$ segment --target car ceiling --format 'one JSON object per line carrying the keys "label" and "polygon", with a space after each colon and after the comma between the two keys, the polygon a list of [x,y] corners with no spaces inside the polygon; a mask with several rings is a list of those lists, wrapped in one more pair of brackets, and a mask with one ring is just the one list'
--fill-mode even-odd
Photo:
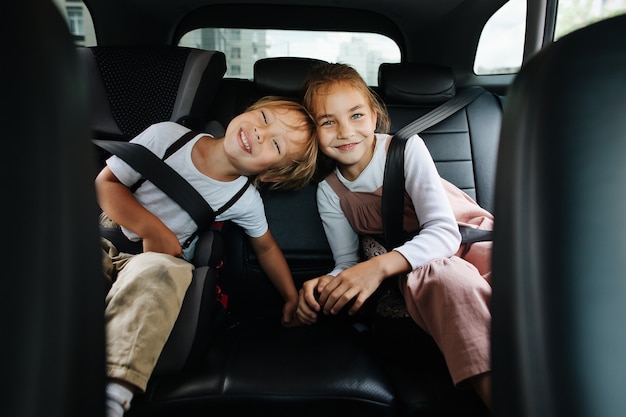
{"label": "car ceiling", "polygon": [[200,27],[269,28],[355,31],[372,31],[384,34],[397,41],[402,51],[404,61],[417,61],[437,63],[451,66],[458,75],[471,74],[476,46],[484,23],[508,0],[245,0],[84,0],[92,16],[99,45],[143,45],[176,44],[179,37],[189,30]]}

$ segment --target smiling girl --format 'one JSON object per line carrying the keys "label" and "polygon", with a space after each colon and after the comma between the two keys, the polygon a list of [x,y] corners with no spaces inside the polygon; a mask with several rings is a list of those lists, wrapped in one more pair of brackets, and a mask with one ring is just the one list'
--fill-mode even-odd
{"label": "smiling girl", "polygon": [[459,207],[452,208],[451,197],[470,213],[474,213],[483,225],[491,225],[492,216],[456,188],[441,178],[422,139],[415,134],[406,143],[404,168],[406,197],[404,227],[411,236],[399,246],[377,249],[378,254],[366,260],[361,260],[361,238],[374,235],[379,239],[383,235],[382,204],[382,189],[388,144],[392,136],[375,132],[389,128],[389,117],[382,103],[353,68],[343,64],[326,64],[313,71],[309,76],[304,102],[315,120],[320,150],[335,165],[318,185],[317,198],[318,208],[336,265],[327,275],[305,282],[300,292],[297,314],[301,321],[308,324],[316,322],[318,313],[338,314],[345,306],[350,315],[356,313],[385,280],[399,277],[397,284],[402,294],[410,317],[433,338],[442,352],[455,385],[473,387],[486,404],[490,406],[490,296],[489,270],[490,242],[487,250],[481,252],[481,270],[461,257],[462,247],[456,214]]}

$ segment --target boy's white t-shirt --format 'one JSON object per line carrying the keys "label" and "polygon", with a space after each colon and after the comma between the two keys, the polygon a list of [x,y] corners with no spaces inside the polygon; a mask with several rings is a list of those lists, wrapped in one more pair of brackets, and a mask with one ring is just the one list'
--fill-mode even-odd
{"label": "boy's white t-shirt", "polygon": [[[200,133],[164,161],[169,165],[191,184],[205,199],[215,212],[231,199],[247,182],[247,177],[242,176],[233,181],[224,182],[213,179],[200,172],[192,162],[191,153],[194,144],[206,133]],[[167,227],[177,235],[182,245],[196,230],[196,224],[187,212],[157,187],[149,181],[145,181],[134,193],[135,198],[147,209],[161,219]],[[230,220],[242,227],[248,236],[261,237],[268,229],[262,197],[251,184],[238,201],[223,213],[216,217],[216,221]],[[131,140],[131,142],[141,144],[162,158],[168,147],[190,129],[173,122],[163,122],[151,126]],[[106,162],[113,173],[123,184],[130,187],[143,176],[117,156],[112,156]],[[124,234],[131,240],[140,240],[139,236],[129,229],[122,227]],[[194,245],[193,244],[182,254],[187,259],[191,259]]]}

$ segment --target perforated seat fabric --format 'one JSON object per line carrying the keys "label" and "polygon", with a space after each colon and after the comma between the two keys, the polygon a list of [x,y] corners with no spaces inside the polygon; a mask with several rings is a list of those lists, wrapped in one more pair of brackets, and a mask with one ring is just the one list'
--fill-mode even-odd
{"label": "perforated seat fabric", "polygon": [[[485,209],[493,212],[494,182],[499,138],[502,114],[502,106],[499,98],[485,89],[474,101],[445,120],[419,134],[425,142],[441,176],[454,184],[476,200]],[[386,105],[392,121],[391,134],[445,102],[458,93],[451,69],[447,67],[420,63],[405,63],[397,64],[383,63],[379,68],[379,93]]]}
{"label": "perforated seat fabric", "polygon": [[163,121],[175,121],[194,129],[202,129],[208,121],[207,116],[208,110],[226,70],[225,55],[218,51],[209,51],[180,47],[148,47],[142,48],[97,46],[77,48],[89,75],[91,92],[92,126],[96,137],[119,137],[127,139],[131,138],[152,124]]}

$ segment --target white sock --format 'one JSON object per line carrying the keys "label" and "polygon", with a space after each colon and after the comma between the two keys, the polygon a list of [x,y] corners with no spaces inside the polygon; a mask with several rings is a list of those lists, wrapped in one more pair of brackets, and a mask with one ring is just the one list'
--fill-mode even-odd
{"label": "white sock", "polygon": [[122,385],[114,382],[109,382],[106,387],[106,417],[123,417],[124,412],[129,410],[131,401],[133,397],[133,392]]}

